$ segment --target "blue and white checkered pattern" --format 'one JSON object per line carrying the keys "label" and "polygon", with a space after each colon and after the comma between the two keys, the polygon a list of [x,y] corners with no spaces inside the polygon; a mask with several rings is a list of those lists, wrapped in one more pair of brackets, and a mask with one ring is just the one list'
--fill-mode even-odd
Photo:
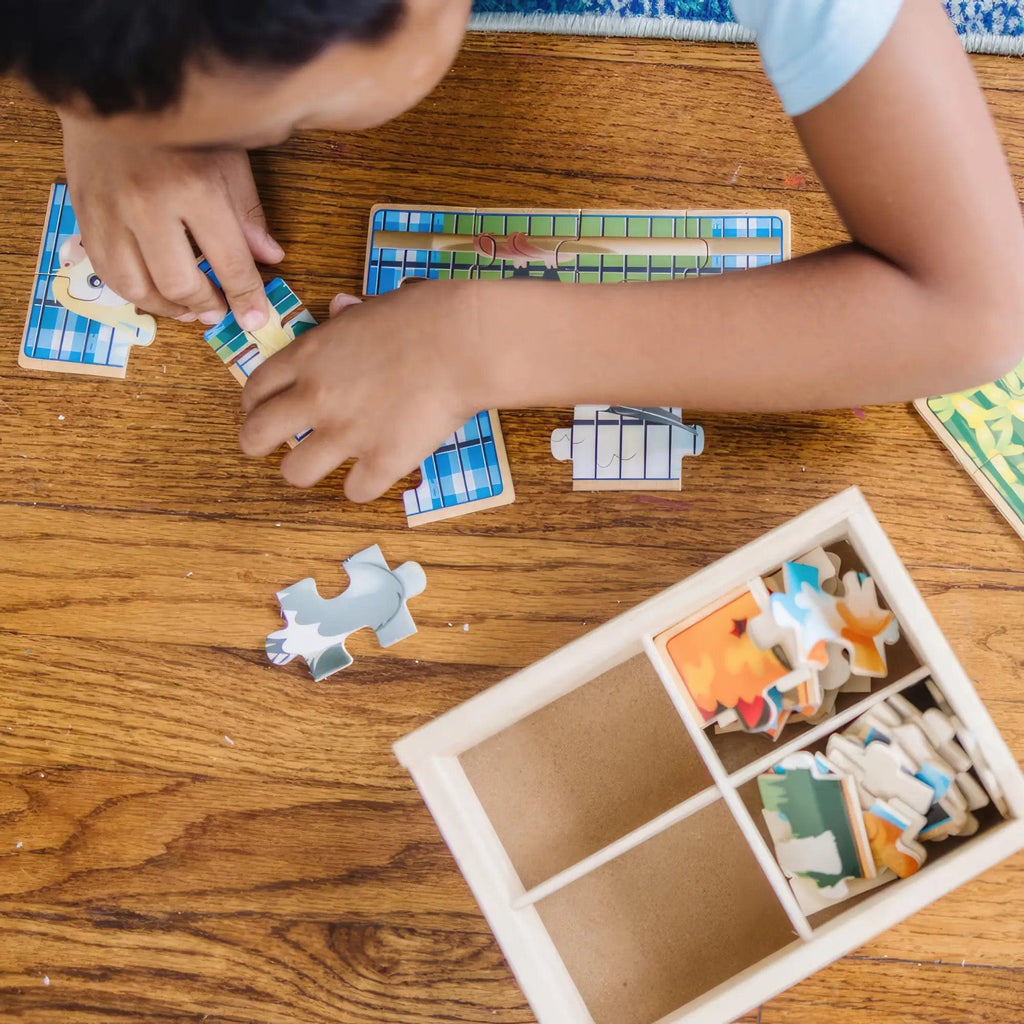
{"label": "blue and white checkered pattern", "polygon": [[[405,277],[438,277],[442,254],[418,250],[375,249],[371,254],[366,291],[366,295],[380,295],[396,289]],[[458,216],[454,213],[389,209],[375,212],[373,227],[375,231],[389,230],[430,233],[444,231],[444,217]],[[472,225],[472,215],[463,214],[468,220]],[[472,233],[472,227],[468,226],[466,233]]]}
{"label": "blue and white checkered pattern", "polygon": [[406,492],[404,496],[406,512],[410,517],[498,496],[504,489],[489,412],[481,412],[456,433],[450,436],[422,465],[422,482],[417,489]]}
{"label": "blue and white checkered pattern", "polygon": [[58,368],[63,364],[76,364],[124,372],[133,346],[124,330],[119,331],[71,312],[54,299],[51,283],[60,269],[60,249],[69,238],[79,233],[79,227],[69,199],[67,185],[59,184],[54,187],[47,216],[45,235],[26,329],[22,342],[22,353],[30,359],[46,361]]}

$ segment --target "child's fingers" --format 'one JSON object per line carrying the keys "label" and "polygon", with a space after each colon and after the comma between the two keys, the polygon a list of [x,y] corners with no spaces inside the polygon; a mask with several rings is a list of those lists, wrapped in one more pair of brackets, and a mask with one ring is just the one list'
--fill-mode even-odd
{"label": "child's fingers", "polygon": [[281,472],[286,481],[296,487],[305,488],[314,486],[331,473],[349,457],[345,435],[336,431],[330,432],[315,432],[284,457],[281,463]]}
{"label": "child's fingers", "polygon": [[264,264],[275,265],[281,262],[285,256],[285,251],[280,245],[269,233],[265,225],[265,219],[262,226],[250,221],[246,215],[240,218],[241,226],[252,254],[257,261]]}
{"label": "child's fingers", "polygon": [[240,432],[240,445],[244,454],[253,457],[264,457],[274,452],[289,439],[308,430],[312,425],[309,404],[298,389],[293,388],[277,395],[262,404],[249,415]]}
{"label": "child's fingers", "polygon": [[385,493],[397,481],[406,476],[416,468],[418,461],[410,465],[406,454],[402,450],[393,449],[372,451],[361,456],[347,474],[344,487],[346,497],[353,502],[363,503],[375,500]]}
{"label": "child's fingers", "polygon": [[362,300],[355,296],[345,293],[339,293],[331,302],[329,310],[329,315],[332,319],[338,316],[345,309],[351,306],[362,303]]}
{"label": "child's fingers", "polygon": [[220,202],[205,210],[195,223],[190,221],[189,226],[194,238],[215,272],[230,306],[243,330],[257,330],[266,324],[269,314],[269,307],[262,278],[255,264],[248,240],[234,211],[228,203]]}
{"label": "child's fingers", "polygon": [[199,270],[183,225],[179,223],[176,228],[169,225],[163,233],[149,235],[139,240],[141,251],[156,288],[165,299],[194,313],[203,323],[213,327],[226,316],[227,308],[224,298],[205,274]]}
{"label": "child's fingers", "polygon": [[242,151],[236,158],[225,162],[224,171],[229,187],[229,194],[238,219],[251,251],[257,261],[268,264],[277,264],[285,257],[284,250],[269,233],[266,215],[252,173],[248,155]]}
{"label": "child's fingers", "polygon": [[301,343],[295,342],[255,369],[242,390],[241,407],[244,414],[249,415],[262,405],[293,386],[296,380],[296,376],[292,367],[292,358]]}
{"label": "child's fingers", "polygon": [[98,251],[89,253],[93,268],[102,282],[123,299],[154,315],[175,318],[189,314],[189,308],[164,297],[153,281],[140,248],[134,237],[127,233],[105,246],[95,247]]}

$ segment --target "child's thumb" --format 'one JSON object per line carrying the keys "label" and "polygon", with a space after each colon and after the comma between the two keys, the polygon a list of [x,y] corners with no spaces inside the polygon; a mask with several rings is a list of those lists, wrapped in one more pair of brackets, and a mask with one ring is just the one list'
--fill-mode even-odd
{"label": "child's thumb", "polygon": [[338,316],[345,308],[363,302],[358,297],[344,293],[340,293],[331,301],[329,313],[331,318]]}

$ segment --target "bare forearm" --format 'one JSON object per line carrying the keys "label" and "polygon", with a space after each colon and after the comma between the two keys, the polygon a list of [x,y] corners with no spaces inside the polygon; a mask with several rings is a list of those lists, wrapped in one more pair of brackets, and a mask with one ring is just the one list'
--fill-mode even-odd
{"label": "bare forearm", "polygon": [[1006,310],[978,308],[917,279],[874,254],[852,244],[765,269],[676,282],[595,286],[516,282],[479,284],[480,335],[497,361],[493,371],[494,404],[508,407],[615,401],[630,404],[670,404],[702,409],[771,410],[835,407],[906,400],[982,382],[1006,372],[1005,346],[991,342],[1001,331],[1013,339],[1020,326],[1003,321]]}

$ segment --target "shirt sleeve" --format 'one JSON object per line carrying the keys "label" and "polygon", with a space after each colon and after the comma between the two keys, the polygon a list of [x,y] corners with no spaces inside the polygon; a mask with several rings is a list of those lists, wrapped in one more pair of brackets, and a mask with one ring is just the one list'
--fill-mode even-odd
{"label": "shirt sleeve", "polygon": [[731,0],[734,16],[740,24],[755,31],[765,71],[779,94],[786,112],[791,116],[802,114],[829,98],[851,80],[871,58],[888,34],[901,7],[902,0]]}

